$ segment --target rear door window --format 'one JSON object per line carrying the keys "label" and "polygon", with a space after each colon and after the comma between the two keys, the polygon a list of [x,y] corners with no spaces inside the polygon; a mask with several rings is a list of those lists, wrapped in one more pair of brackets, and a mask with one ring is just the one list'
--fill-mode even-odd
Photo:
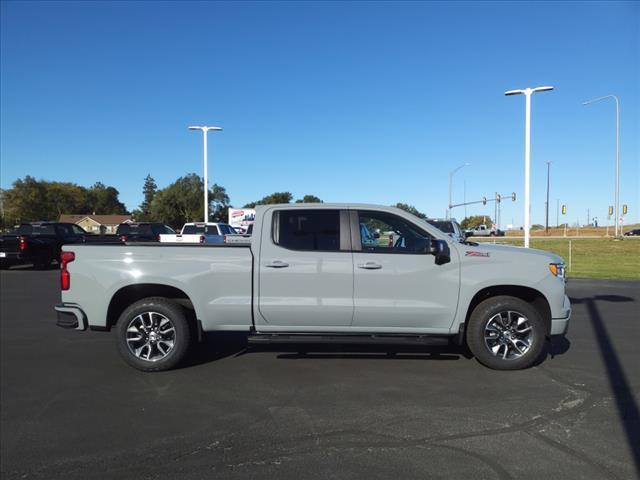
{"label": "rear door window", "polygon": [[274,243],[280,246],[291,250],[308,251],[340,251],[340,210],[321,209],[317,210],[307,210],[295,209],[276,212],[274,230]]}

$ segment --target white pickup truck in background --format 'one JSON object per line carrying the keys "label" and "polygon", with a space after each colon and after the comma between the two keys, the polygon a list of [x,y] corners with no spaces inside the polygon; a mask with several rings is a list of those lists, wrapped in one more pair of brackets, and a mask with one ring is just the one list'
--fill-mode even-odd
{"label": "white pickup truck in background", "polygon": [[184,224],[179,234],[164,234],[160,235],[160,243],[186,243],[195,244],[199,243],[216,244],[221,244],[225,242],[225,235],[236,235],[235,231],[230,225],[222,223],[212,223],[197,222],[193,223],[188,223]]}

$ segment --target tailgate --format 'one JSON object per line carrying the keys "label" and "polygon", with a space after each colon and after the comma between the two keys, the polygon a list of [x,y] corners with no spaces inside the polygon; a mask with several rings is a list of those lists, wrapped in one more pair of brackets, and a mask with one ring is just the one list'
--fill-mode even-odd
{"label": "tailgate", "polygon": [[14,254],[19,252],[19,236],[11,236],[7,235],[7,236],[0,237],[0,258],[5,258],[9,253]]}

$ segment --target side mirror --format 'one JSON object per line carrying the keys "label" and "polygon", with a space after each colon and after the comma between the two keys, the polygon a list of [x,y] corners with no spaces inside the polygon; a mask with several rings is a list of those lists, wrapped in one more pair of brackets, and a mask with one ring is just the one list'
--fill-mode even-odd
{"label": "side mirror", "polygon": [[431,241],[430,249],[430,253],[435,256],[435,263],[438,265],[449,263],[451,260],[450,255],[450,251],[447,241],[435,239]]}
{"label": "side mirror", "polygon": [[464,237],[467,238],[474,235],[473,234],[471,231],[465,231],[464,233]]}
{"label": "side mirror", "polygon": [[374,232],[373,234],[373,238],[375,239],[379,239],[380,238],[380,234],[378,232]]}

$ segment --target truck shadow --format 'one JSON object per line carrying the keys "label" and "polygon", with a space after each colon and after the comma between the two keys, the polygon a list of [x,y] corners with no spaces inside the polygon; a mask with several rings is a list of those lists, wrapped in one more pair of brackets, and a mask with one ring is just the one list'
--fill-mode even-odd
{"label": "truck shadow", "polygon": [[591,297],[581,298],[571,298],[571,303],[575,305],[581,304],[586,306],[592,327],[607,374],[609,385],[613,393],[618,413],[619,420],[622,426],[627,439],[628,446],[632,454],[637,474],[640,475],[640,410],[619,357],[609,335],[603,318],[598,307],[598,302],[611,302],[615,303],[626,302],[636,302],[634,298],[617,295],[596,295]]}
{"label": "truck shadow", "polygon": [[[229,357],[237,357],[252,353],[269,352],[276,353],[278,359],[288,360],[307,359],[393,360],[433,360],[438,361],[447,360],[474,359],[473,355],[466,346],[449,345],[405,344],[387,344],[321,343],[277,343],[256,345],[248,343],[247,334],[218,333],[216,334],[206,334],[203,342],[197,345],[187,362],[183,363],[183,368],[212,362]],[[543,362],[546,358],[564,354],[569,350],[571,344],[565,337],[552,339],[548,346],[546,354],[541,357],[539,363]]]}
{"label": "truck shadow", "polygon": [[457,360],[461,358],[472,359],[472,355],[466,348],[453,345],[439,346],[422,345],[360,344],[337,344],[309,343],[293,344],[289,343],[254,345],[248,343],[246,334],[226,334],[207,334],[202,343],[197,345],[187,361],[183,364],[183,368],[212,362],[229,357],[237,357],[252,353],[269,352],[276,353],[278,359],[290,360],[301,359],[348,359],[359,360],[366,359],[389,360]]}

